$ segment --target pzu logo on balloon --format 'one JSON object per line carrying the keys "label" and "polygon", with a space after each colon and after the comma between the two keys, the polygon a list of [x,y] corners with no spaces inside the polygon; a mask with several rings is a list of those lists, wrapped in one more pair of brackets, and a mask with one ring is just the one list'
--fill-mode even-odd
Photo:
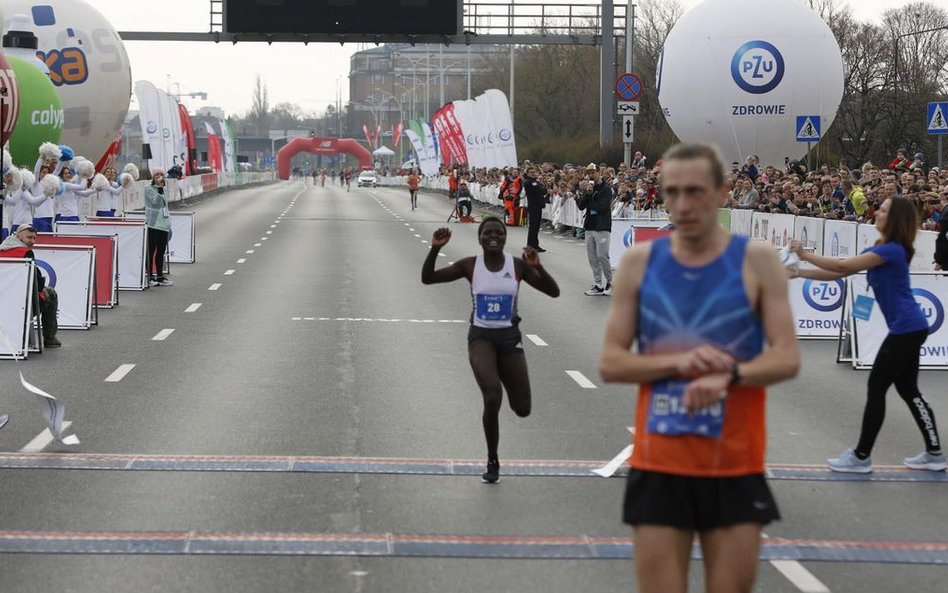
{"label": "pzu logo on balloon", "polygon": [[732,59],[731,68],[732,77],[737,85],[747,92],[754,94],[765,94],[775,89],[783,79],[785,68],[783,56],[773,44],[760,40],[754,40],[743,44],[735,53]]}

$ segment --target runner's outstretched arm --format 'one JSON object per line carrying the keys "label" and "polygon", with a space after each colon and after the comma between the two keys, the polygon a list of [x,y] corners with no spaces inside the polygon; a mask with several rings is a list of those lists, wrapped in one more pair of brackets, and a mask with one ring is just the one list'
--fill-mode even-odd
{"label": "runner's outstretched arm", "polygon": [[517,258],[518,272],[521,278],[531,286],[544,293],[556,299],[560,294],[560,290],[556,282],[548,272],[541,266],[539,255],[535,248],[527,246],[523,250],[523,259]]}
{"label": "runner's outstretched arm", "polygon": [[423,284],[430,284],[450,282],[462,278],[471,278],[473,273],[473,266],[474,258],[469,257],[462,259],[455,263],[439,270],[435,270],[435,263],[441,248],[448,243],[451,237],[451,231],[446,228],[439,228],[433,233],[430,250],[423,264],[421,278]]}

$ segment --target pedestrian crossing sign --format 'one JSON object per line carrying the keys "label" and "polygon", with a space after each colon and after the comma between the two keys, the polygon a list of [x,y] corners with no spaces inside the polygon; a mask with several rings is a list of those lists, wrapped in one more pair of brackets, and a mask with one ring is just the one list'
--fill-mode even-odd
{"label": "pedestrian crossing sign", "polygon": [[796,116],[796,141],[801,142],[818,142],[821,138],[821,117],[817,115]]}
{"label": "pedestrian crossing sign", "polygon": [[941,135],[948,134],[948,102],[933,102],[928,104],[928,112],[927,119],[928,123],[927,130],[929,135]]}

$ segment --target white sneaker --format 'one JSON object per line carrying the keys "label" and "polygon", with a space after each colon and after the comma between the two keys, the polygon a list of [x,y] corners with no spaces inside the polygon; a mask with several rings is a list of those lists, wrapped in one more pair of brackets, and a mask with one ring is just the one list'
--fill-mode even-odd
{"label": "white sneaker", "polygon": [[924,450],[922,453],[913,457],[903,459],[903,464],[910,469],[934,471],[945,471],[948,467],[948,463],[944,454],[940,455],[933,455]]}
{"label": "white sneaker", "polygon": [[588,289],[583,293],[587,296],[602,296],[605,290],[597,285],[593,285],[590,289]]}
{"label": "white sneaker", "polygon": [[611,283],[608,283],[603,291],[603,295],[606,296],[611,296],[613,292],[613,288]]}
{"label": "white sneaker", "polygon": [[173,286],[174,284],[175,283],[171,280],[167,278],[162,278],[157,281],[157,285],[162,286]]}

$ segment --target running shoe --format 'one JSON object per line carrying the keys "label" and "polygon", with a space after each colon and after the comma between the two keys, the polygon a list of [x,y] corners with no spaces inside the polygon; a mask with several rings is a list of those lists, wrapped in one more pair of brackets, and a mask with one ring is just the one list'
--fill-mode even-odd
{"label": "running shoe", "polygon": [[600,296],[604,295],[604,289],[596,285],[594,285],[583,293],[587,296]]}
{"label": "running shoe", "polygon": [[844,473],[853,473],[866,474],[872,472],[872,466],[871,457],[864,460],[859,459],[855,454],[853,449],[846,449],[839,457],[826,459],[829,467],[833,471]]}
{"label": "running shoe", "polygon": [[9,415],[0,415],[0,429],[2,429],[7,423],[9,419]]}
{"label": "running shoe", "polygon": [[173,281],[167,278],[161,278],[157,280],[157,285],[162,286],[172,286],[174,285]]}
{"label": "running shoe", "polygon": [[536,250],[539,253],[545,253],[549,250],[545,250],[547,249],[541,247],[537,247]]}
{"label": "running shoe", "polygon": [[611,296],[613,291],[612,283],[608,283],[603,291],[603,295],[606,296]]}
{"label": "running shoe", "polygon": [[499,482],[499,460],[495,459],[492,460],[488,459],[486,470],[482,475],[482,483],[493,484]]}
{"label": "running shoe", "polygon": [[152,277],[150,278],[149,279],[149,286],[151,287],[158,286],[158,281],[156,278]]}
{"label": "running shoe", "polygon": [[945,455],[933,455],[924,450],[923,452],[913,457],[903,459],[903,464],[910,469],[934,471],[945,471],[948,466]]}

